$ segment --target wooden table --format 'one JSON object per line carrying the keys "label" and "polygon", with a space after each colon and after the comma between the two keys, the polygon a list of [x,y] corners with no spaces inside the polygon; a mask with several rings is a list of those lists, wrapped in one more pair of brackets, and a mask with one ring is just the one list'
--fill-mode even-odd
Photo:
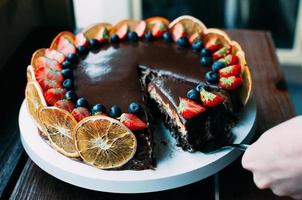
{"label": "wooden table", "polygon": [[[17,117],[18,109],[24,97],[23,92],[25,84],[25,69],[30,60],[30,56],[33,51],[38,48],[48,46],[52,38],[58,30],[39,30],[32,33],[17,52],[14,57],[1,72],[1,76],[0,85],[2,90],[8,94],[12,94],[9,99],[2,99],[1,105],[11,105],[5,107],[1,113],[8,113],[5,120],[1,125],[2,130],[0,144],[0,195],[4,199],[104,199],[177,199],[181,198],[190,199],[214,199],[214,178],[210,177],[202,181],[180,188],[162,192],[143,194],[114,194],[91,191],[74,186],[61,181],[44,172],[27,157],[22,148],[20,142],[17,121]],[[232,38],[238,41],[242,46],[246,53],[247,60],[252,71],[253,77],[254,95],[257,105],[257,127],[255,139],[259,137],[264,131],[294,116],[295,114],[288,94],[285,80],[275,55],[275,50],[270,33],[257,31],[235,30],[228,31]],[[263,191],[257,189],[253,182],[252,175],[241,168],[240,158],[219,173],[219,185],[220,199],[226,200],[231,199],[247,200],[250,199],[286,199],[277,197],[267,190]],[[8,77],[17,77],[13,84],[4,84],[12,80]],[[17,69],[20,73],[15,73]]]}

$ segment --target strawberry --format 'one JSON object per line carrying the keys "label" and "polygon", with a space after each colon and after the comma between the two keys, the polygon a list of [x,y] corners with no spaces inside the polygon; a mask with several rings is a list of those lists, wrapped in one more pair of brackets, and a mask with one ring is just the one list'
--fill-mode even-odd
{"label": "strawberry", "polygon": [[172,37],[174,41],[176,41],[180,38],[182,37],[186,37],[186,34],[184,26],[180,23],[178,23],[173,27],[172,32]]}
{"label": "strawberry", "polygon": [[126,39],[128,30],[128,26],[129,25],[125,24],[123,25],[116,31],[116,35],[118,35],[119,39],[122,40]]}
{"label": "strawberry", "polygon": [[206,50],[207,49],[211,51],[211,52],[215,52],[216,51],[220,48],[221,48],[222,45],[220,41],[219,42],[219,38],[215,37],[210,38],[206,43],[205,46]]}
{"label": "strawberry", "polygon": [[232,65],[219,70],[219,76],[222,77],[238,76],[240,76],[241,72],[241,67],[238,63],[237,65]]}
{"label": "strawberry", "polygon": [[88,41],[86,37],[83,33],[78,33],[75,37],[75,46],[77,47],[82,46],[86,46],[87,48],[88,44]]}
{"label": "strawberry", "polygon": [[35,60],[35,68],[37,69],[41,67],[50,68],[56,69],[57,70],[61,70],[62,68],[62,67],[56,60],[43,56],[39,57]]}
{"label": "strawberry", "polygon": [[40,84],[40,85],[43,91],[47,91],[48,89],[55,88],[62,88],[62,86],[61,82],[59,82],[55,80],[42,79],[37,82]]}
{"label": "strawberry", "polygon": [[223,58],[219,59],[219,61],[225,62],[227,66],[232,65],[238,64],[239,62],[239,57],[235,55],[230,55],[232,54],[228,55]]}
{"label": "strawberry", "polygon": [[51,68],[50,68],[41,67],[36,70],[35,75],[36,79],[38,82],[42,80],[56,80],[57,82],[61,82],[65,79],[64,78],[62,74],[61,71]]}
{"label": "strawberry", "polygon": [[201,36],[200,33],[196,32],[189,37],[189,42],[191,46],[195,41],[201,40]]}
{"label": "strawberry", "polygon": [[165,34],[163,33],[167,31],[167,29],[166,25],[162,22],[158,22],[154,24],[152,28],[152,33],[153,37],[158,38],[163,36],[161,35]]}
{"label": "strawberry", "polygon": [[243,81],[241,77],[229,76],[231,77],[224,77],[220,78],[219,82],[219,86],[224,89],[227,90],[234,90],[238,88],[238,87],[242,85]]}
{"label": "strawberry", "polygon": [[108,30],[105,26],[104,28],[100,29],[96,36],[96,39],[101,43],[103,43],[109,40],[109,37]]}
{"label": "strawberry", "polygon": [[210,107],[214,107],[218,105],[223,102],[223,98],[217,94],[212,93],[207,91],[204,89],[200,91],[200,96],[201,100],[205,106]]}
{"label": "strawberry", "polygon": [[76,120],[77,121],[79,122],[80,121],[86,117],[90,116],[90,113],[88,109],[84,107],[78,107],[74,109],[73,110],[71,113]]}
{"label": "strawberry", "polygon": [[71,113],[73,110],[75,106],[73,102],[70,100],[63,99],[58,101],[53,105],[59,108],[63,109]]}
{"label": "strawberry", "polygon": [[184,98],[180,97],[179,100],[180,101],[179,105],[177,109],[178,113],[182,115],[185,119],[189,119],[194,117],[200,114],[206,110],[203,106],[199,104],[194,101],[187,98]]}
{"label": "strawberry", "polygon": [[138,25],[136,26],[135,31],[137,33],[138,37],[142,37],[144,35],[146,28],[146,22],[144,21],[140,21]]}
{"label": "strawberry", "polygon": [[48,49],[50,48],[46,49],[45,50],[45,57],[52,59],[58,62],[58,63],[62,63],[65,59],[65,58],[64,54],[61,53],[53,49]]}
{"label": "strawberry", "polygon": [[123,113],[120,117],[120,121],[127,127],[132,131],[136,131],[145,129],[147,126],[145,122],[144,122],[135,115],[130,113]]}
{"label": "strawberry", "polygon": [[224,57],[230,53],[231,49],[227,47],[226,48],[225,46],[221,48],[213,53],[213,59],[216,60],[220,59],[220,58]]}
{"label": "strawberry", "polygon": [[73,41],[68,40],[67,37],[61,36],[58,41],[57,48],[56,50],[62,53],[66,56],[69,54],[74,53],[76,53],[76,48],[73,43]]}
{"label": "strawberry", "polygon": [[47,90],[44,94],[45,99],[47,103],[47,104],[52,105],[53,105],[58,101],[63,99],[66,92],[66,90],[61,88],[51,88]]}

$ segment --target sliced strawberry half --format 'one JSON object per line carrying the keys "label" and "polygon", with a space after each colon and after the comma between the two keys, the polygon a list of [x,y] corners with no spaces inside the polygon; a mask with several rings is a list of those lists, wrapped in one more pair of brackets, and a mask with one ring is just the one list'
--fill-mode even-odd
{"label": "sliced strawberry half", "polygon": [[218,105],[223,102],[223,98],[220,95],[212,93],[213,92],[209,92],[204,89],[200,91],[200,96],[201,100],[205,106],[210,107],[214,107]]}
{"label": "sliced strawberry half", "polygon": [[232,65],[238,64],[239,62],[239,58],[238,56],[229,54],[230,55],[228,55],[223,58],[219,59],[219,61],[225,62],[227,66]]}
{"label": "sliced strawberry half", "polygon": [[61,64],[57,61],[55,59],[49,58],[45,56],[40,56],[42,57],[38,57],[35,61],[35,68],[37,69],[42,67],[47,68],[52,68],[57,70],[61,70],[62,68]]}
{"label": "sliced strawberry half", "polygon": [[216,60],[217,60],[224,57],[230,53],[231,52],[231,48],[229,48],[225,46],[221,48],[220,49],[213,53],[213,59]]}
{"label": "sliced strawberry half", "polygon": [[86,37],[83,33],[78,33],[75,37],[75,46],[77,47],[82,46],[86,46],[87,48],[88,44],[88,41]]}
{"label": "sliced strawberry half", "polygon": [[61,71],[51,68],[50,68],[41,67],[37,69],[35,73],[36,80],[39,82],[41,80],[46,80],[44,79],[51,80],[56,80],[57,82],[61,82],[65,79],[64,78],[61,72]]}
{"label": "sliced strawberry half", "polygon": [[222,47],[222,45],[219,39],[220,38],[214,37],[210,38],[207,42],[206,41],[205,48],[211,50],[209,51],[214,52],[216,51]]}
{"label": "sliced strawberry half", "polygon": [[183,23],[178,23],[173,27],[172,32],[172,37],[174,41],[176,41],[180,38],[182,37],[186,37],[187,35],[185,31],[185,29],[183,25],[181,24]]}
{"label": "sliced strawberry half", "polygon": [[127,127],[132,131],[136,131],[145,129],[147,126],[148,125],[135,115],[130,113],[123,113],[120,117],[120,121]]}
{"label": "sliced strawberry half", "polygon": [[76,120],[77,121],[79,122],[80,121],[86,117],[90,116],[90,113],[88,109],[84,107],[78,107],[74,109],[73,110],[71,113]]}
{"label": "sliced strawberry half", "polygon": [[73,43],[74,42],[67,39],[69,38],[62,36],[61,36],[58,41],[57,48],[56,50],[62,53],[66,56],[69,54],[74,53],[76,53],[76,48]]}
{"label": "sliced strawberry half", "polygon": [[227,90],[234,90],[241,86],[243,82],[242,78],[240,77],[231,76],[229,77],[223,77],[219,79],[219,86],[224,89]]}
{"label": "sliced strawberry half", "polygon": [[48,105],[53,105],[58,101],[63,99],[66,92],[66,90],[61,88],[50,88],[52,89],[48,89],[44,94],[44,97]]}
{"label": "sliced strawberry half", "polygon": [[201,40],[201,36],[200,33],[196,32],[189,37],[189,42],[191,46],[195,41]]}
{"label": "sliced strawberry half", "polygon": [[109,33],[107,28],[105,26],[103,29],[102,27],[96,35],[96,39],[101,43],[107,42],[109,39]]}
{"label": "sliced strawberry half", "polygon": [[128,31],[128,26],[129,25],[125,24],[123,25],[118,29],[116,33],[118,36],[120,40],[122,40],[126,39]]}
{"label": "sliced strawberry half", "polygon": [[62,88],[62,86],[61,82],[59,82],[55,80],[42,79],[38,81],[38,82],[41,87],[43,91],[47,91],[48,89],[55,88]]}
{"label": "sliced strawberry half", "polygon": [[142,37],[144,35],[146,28],[146,22],[144,21],[140,21],[138,25],[136,26],[135,31],[137,33],[138,37]]}
{"label": "sliced strawberry half", "polygon": [[45,57],[52,59],[58,62],[58,63],[62,63],[65,59],[65,58],[64,54],[61,53],[53,49],[48,49],[50,48],[46,49],[45,50]]}
{"label": "sliced strawberry half", "polygon": [[182,115],[185,119],[190,119],[202,113],[206,110],[206,108],[199,104],[194,101],[187,98],[180,97],[179,100],[180,101],[179,105],[177,109],[178,113]]}
{"label": "sliced strawberry half", "polygon": [[239,76],[240,76],[241,72],[241,67],[238,63],[237,65],[232,65],[219,70],[219,76],[222,77]]}
{"label": "sliced strawberry half", "polygon": [[167,27],[166,26],[163,22],[159,21],[160,22],[155,23],[152,28],[152,33],[153,37],[157,38],[162,37],[163,34],[167,31]]}
{"label": "sliced strawberry half", "polygon": [[59,108],[63,109],[71,113],[75,107],[74,103],[70,100],[63,99],[58,101],[53,105]]}

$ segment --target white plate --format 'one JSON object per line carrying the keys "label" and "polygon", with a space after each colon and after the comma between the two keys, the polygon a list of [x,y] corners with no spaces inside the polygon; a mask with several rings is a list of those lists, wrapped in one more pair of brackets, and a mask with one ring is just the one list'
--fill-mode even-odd
{"label": "white plate", "polygon": [[[74,185],[85,188],[100,191],[119,193],[139,193],[159,191],[170,189],[186,185],[203,179],[219,171],[228,165],[238,157],[242,152],[232,149],[224,149],[211,153],[205,154],[200,152],[192,153],[185,152],[174,146],[175,142],[166,129],[160,128],[154,133],[156,144],[157,168],[154,170],[132,171],[134,170],[112,171],[100,170],[78,161],[66,157],[57,152],[50,146],[39,136],[38,131],[30,117],[24,100],[20,109],[19,118],[19,123],[22,143],[29,157],[42,169],[53,176],[61,180]],[[235,136],[235,143],[246,143],[250,141],[252,136],[256,117],[256,108],[255,103],[252,99],[245,108],[237,125],[232,130]],[[161,144],[163,140],[168,142],[168,145]]]}

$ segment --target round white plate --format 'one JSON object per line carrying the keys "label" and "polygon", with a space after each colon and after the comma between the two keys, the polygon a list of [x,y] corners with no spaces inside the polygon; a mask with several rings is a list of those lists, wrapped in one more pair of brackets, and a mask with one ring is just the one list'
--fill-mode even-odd
{"label": "round white plate", "polygon": [[[238,157],[242,153],[234,149],[223,149],[210,153],[205,154],[200,152],[192,153],[185,152],[180,148],[175,146],[175,141],[170,135],[168,131],[162,127],[159,127],[154,134],[156,145],[155,153],[157,160],[157,168],[154,170],[149,170],[135,171],[131,170],[117,171],[111,171],[101,170],[75,160],[67,158],[56,151],[41,138],[28,112],[24,101],[20,109],[19,118],[19,123],[22,143],[29,157],[42,169],[53,176],[61,180],[74,185],[85,188],[100,191],[119,193],[139,193],[159,191],[170,189],[186,185],[203,179],[219,171],[228,165]],[[235,136],[234,143],[248,143],[251,139],[256,117],[256,108],[255,103],[252,99],[245,108],[239,121],[232,131]],[[160,141],[167,141],[166,146]]]}

